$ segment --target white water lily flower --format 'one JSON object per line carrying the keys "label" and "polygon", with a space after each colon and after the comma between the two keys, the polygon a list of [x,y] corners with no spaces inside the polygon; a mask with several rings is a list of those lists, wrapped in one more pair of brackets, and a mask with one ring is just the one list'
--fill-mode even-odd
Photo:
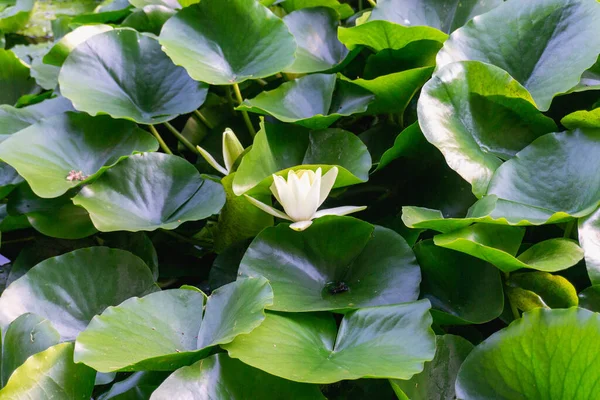
{"label": "white water lily flower", "polygon": [[234,163],[239,156],[244,152],[244,148],[234,133],[230,128],[226,128],[223,133],[222,144],[223,157],[225,165],[225,167],[221,166],[208,151],[199,146],[196,147],[203,157],[211,166],[224,175],[228,175],[231,171]]}
{"label": "white water lily flower", "polygon": [[364,210],[367,206],[345,206],[317,211],[332,190],[338,174],[338,167],[333,167],[323,177],[321,167],[317,171],[305,170],[289,171],[287,181],[281,176],[273,175],[274,180],[270,190],[284,209],[284,213],[249,196],[245,195],[250,202],[264,211],[276,217],[292,221],[291,228],[297,231],[305,230],[312,224],[312,220],[327,215],[336,215],[340,216]]}

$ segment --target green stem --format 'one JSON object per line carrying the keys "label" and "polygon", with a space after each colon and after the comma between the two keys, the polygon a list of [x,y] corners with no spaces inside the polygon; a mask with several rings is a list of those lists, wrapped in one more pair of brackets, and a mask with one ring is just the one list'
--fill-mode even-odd
{"label": "green stem", "polygon": [[190,142],[176,129],[169,123],[168,122],[164,122],[165,127],[182,143],[191,151],[197,154],[201,154],[199,152],[194,145]]}
{"label": "green stem", "polygon": [[230,87],[228,86],[227,85],[225,89],[226,97],[233,115],[235,115],[236,114],[234,102],[232,97]]}
{"label": "green stem", "polygon": [[[508,298],[509,305],[511,309],[513,315],[515,319],[516,320],[520,318],[521,317],[517,307],[514,304],[511,300],[509,295],[506,295],[507,300]],[[506,281],[508,281],[510,274],[509,272],[505,272],[504,274],[505,280],[505,284],[506,286]]]}
{"label": "green stem", "polygon": [[264,86],[268,85],[268,82],[267,81],[263,79],[258,78],[253,80],[258,83],[262,86],[264,87]]}
{"label": "green stem", "polygon": [[190,244],[199,246],[204,247],[208,247],[212,246],[212,243],[205,241],[198,240],[190,238],[169,230],[163,229],[161,227],[160,231],[164,233],[183,242]]}
{"label": "green stem", "polygon": [[[252,137],[256,136],[256,132],[253,126],[247,111],[242,110],[241,112],[244,120],[249,131]],[[236,97],[240,105],[243,101],[243,98],[238,84],[236,82],[233,86]]]}
{"label": "green stem", "polygon": [[211,130],[214,129],[214,125],[198,110],[194,110],[194,115],[196,115],[201,122],[206,125],[207,128]]}
{"label": "green stem", "polygon": [[363,0],[358,0],[358,10],[361,11],[362,11],[364,7],[363,6]]}
{"label": "green stem", "polygon": [[172,155],[173,153],[172,152],[164,141],[159,133],[153,125],[149,125],[149,128],[151,132],[157,140],[158,141],[160,146],[166,154],[168,154]]}
{"label": "green stem", "polygon": [[375,7],[377,5],[375,1],[376,0],[366,0],[372,5],[370,6]]}
{"label": "green stem", "polygon": [[27,237],[23,238],[10,240],[3,240],[1,244],[3,245],[19,243],[26,242],[30,241],[35,240],[35,237]]}
{"label": "green stem", "polygon": [[572,220],[574,221],[571,221],[566,224],[564,233],[563,237],[566,238],[571,238],[572,234],[577,222],[577,220]]}

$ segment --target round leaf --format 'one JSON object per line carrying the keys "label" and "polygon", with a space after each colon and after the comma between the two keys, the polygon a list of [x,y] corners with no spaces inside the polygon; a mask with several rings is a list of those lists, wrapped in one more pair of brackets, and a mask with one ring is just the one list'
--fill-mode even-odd
{"label": "round leaf", "polygon": [[389,229],[372,225],[350,217],[330,217],[316,220],[310,228],[301,232],[295,232],[284,224],[263,230],[251,244],[241,262],[238,275],[254,277],[263,276],[269,280],[273,289],[275,300],[270,309],[279,311],[296,312],[351,309],[415,301],[418,297],[421,274],[412,250],[401,236]]}
{"label": "round leaf", "polygon": [[29,67],[20,60],[12,51],[0,49],[0,104],[5,104],[14,105],[21,96],[34,93],[38,91],[36,83],[30,76]]}
{"label": "round leaf", "polygon": [[107,116],[90,117],[86,114],[68,113],[46,119],[15,134],[0,144],[0,158],[15,168],[23,178],[27,180],[32,190],[39,196],[49,198],[61,196],[72,188],[96,178],[125,157],[135,152],[155,151],[158,147],[158,143],[151,135],[140,129],[132,122],[114,120]]}
{"label": "round leaf", "polygon": [[5,290],[0,298],[0,325],[4,327],[24,313],[31,312],[49,320],[60,334],[63,341],[74,340],[78,333],[84,330],[92,318],[109,306],[118,304],[130,297],[144,295],[157,290],[151,272],[141,259],[126,251],[99,247],[93,247],[75,251],[43,261],[30,270],[22,277],[14,282]]}
{"label": "round leaf", "polygon": [[233,192],[239,196],[258,186],[257,191],[268,191],[268,187],[272,182],[272,174],[285,175],[289,169],[301,169],[322,167],[325,174],[334,165],[338,165],[339,171],[334,187],[341,187],[368,181],[368,172],[371,167],[371,158],[365,145],[355,134],[339,129],[332,129],[321,131],[309,131],[303,128],[280,124],[276,125],[261,123],[261,129],[254,139],[253,147],[243,158],[234,178],[233,185]]}
{"label": "round leaf", "polygon": [[219,353],[198,362],[190,366],[181,368],[173,373],[151,396],[150,400],[170,400],[174,398],[185,400],[199,400],[222,399],[239,400],[253,398],[257,399],[266,398],[277,400],[312,400],[325,399],[321,393],[317,385],[302,384],[285,380],[250,367],[239,361],[228,357],[226,353]]}
{"label": "round leaf", "polygon": [[600,108],[596,108],[590,111],[583,110],[576,111],[568,115],[561,119],[561,124],[569,129],[584,128],[600,128]]}
{"label": "round leaf", "polygon": [[577,85],[582,74],[595,63],[600,52],[600,37],[597,33],[597,28],[600,21],[600,4],[594,0],[534,0],[523,3],[516,0],[506,2],[456,31],[445,43],[437,58],[438,69],[454,62],[466,60],[476,60],[497,66],[506,71],[530,92],[539,109],[543,111],[548,110],[554,96],[567,91]]}
{"label": "round leaf", "polygon": [[272,12],[255,0],[215,0],[192,5],[180,11],[165,23],[160,36],[160,42],[164,50],[175,63],[184,67],[195,80],[217,85],[229,85],[251,79],[261,78],[276,74],[292,64],[295,58],[296,44],[294,38],[282,20],[275,16]]}
{"label": "round leaf", "polygon": [[96,371],[82,364],[74,364],[73,359],[73,343],[60,343],[28,358],[26,362],[14,372],[7,384],[0,392],[0,397],[4,400],[21,400],[25,399],[48,400],[60,399],[85,400],[90,399],[94,386]]}
{"label": "round leaf", "polygon": [[336,81],[336,74],[313,74],[283,84],[275,90],[262,92],[257,97],[245,101],[236,109],[249,111],[272,116],[284,122],[289,122],[313,129],[322,129],[326,128],[342,117],[366,111],[368,105],[374,98],[373,94],[359,86],[343,81]]}
{"label": "round leaf", "polygon": [[27,24],[31,16],[35,4],[35,0],[5,0],[2,4],[2,8],[0,12],[0,32],[7,33],[14,33],[23,29]]}
{"label": "round leaf", "polygon": [[390,21],[398,24],[410,26],[428,26],[433,27],[447,33],[454,31],[476,16],[485,13],[502,4],[502,0],[447,0],[443,1],[431,0],[379,0],[373,9],[370,16],[369,21],[382,20]]}
{"label": "round leaf", "polygon": [[535,272],[511,274],[506,283],[509,287],[518,288],[535,293],[541,300],[545,306],[552,308],[567,308],[577,306],[579,302],[576,290],[572,284],[564,277],[543,272],[533,271]]}
{"label": "round leaf", "polygon": [[96,34],[75,48],[63,63],[59,77],[61,93],[73,102],[75,108],[93,115],[107,114],[115,118],[129,119],[142,124],[154,124],[171,120],[181,114],[186,114],[199,108],[206,98],[207,86],[191,79],[183,68],[175,66],[163,52],[157,40],[127,28],[122,28]]}
{"label": "round leaf", "polygon": [[55,44],[53,46],[43,58],[43,63],[59,67],[61,67],[68,56],[73,49],[93,36],[97,34],[109,31],[113,29],[110,25],[98,24],[92,25],[85,25],[75,29],[64,36]]}
{"label": "round leaf", "polygon": [[600,285],[593,285],[580,292],[578,296],[579,300],[579,306],[595,312],[600,312]]}
{"label": "round leaf", "polygon": [[342,3],[338,0],[287,0],[283,1],[275,0],[261,0],[262,3],[268,2],[272,3],[276,2],[281,7],[288,13],[305,8],[322,7],[327,7],[335,10],[340,16],[340,18],[345,19],[353,15],[354,11],[350,5]]}
{"label": "round leaf", "polygon": [[223,346],[232,358],[237,358],[249,365],[285,379],[301,382],[326,384],[348,379],[357,379],[362,377],[408,379],[423,369],[424,362],[433,359],[435,351],[435,337],[430,328],[429,302],[425,300],[406,304],[365,308],[349,312],[344,316],[338,333],[335,321],[331,315],[322,313],[306,313],[284,314],[268,313],[264,322],[249,334],[239,336],[231,343]]}
{"label": "round leaf", "polygon": [[425,240],[417,243],[414,249],[422,273],[421,296],[430,300],[432,305],[432,313],[439,324],[481,324],[495,319],[502,313],[504,302],[501,279],[498,270],[486,263],[455,251],[448,250],[435,246],[432,240]]}
{"label": "round leaf", "polygon": [[590,399],[595,397],[595,387],[600,369],[600,360],[596,355],[600,349],[600,314],[577,308],[556,310],[536,309],[525,314],[507,328],[495,333],[472,351],[463,364],[459,372],[456,385],[457,397],[464,400],[477,399],[514,399],[519,398],[536,400],[573,398],[582,399]]}
{"label": "round leaf", "polygon": [[69,111],[74,111],[71,102],[62,96],[49,99],[41,102],[21,108],[17,108],[6,105],[0,105],[0,142],[4,141],[12,134],[17,132],[43,119]]}
{"label": "round leaf", "polygon": [[557,130],[554,122],[537,110],[529,92],[504,71],[491,65],[473,61],[451,64],[438,71],[430,81],[425,84],[418,105],[419,122],[425,138],[443,153],[447,163],[467,181],[472,184],[474,194],[479,197],[484,195],[494,172],[505,160],[512,157],[538,137],[542,135]]}
{"label": "round leaf", "polygon": [[298,46],[294,63],[283,71],[291,73],[308,73],[328,70],[342,63],[348,54],[348,49],[337,39],[337,30],[339,23],[338,13],[333,9],[325,7],[316,7],[295,11],[285,16],[283,20],[293,35]]}
{"label": "round leaf", "polygon": [[158,36],[165,22],[176,13],[174,10],[161,5],[148,5],[140,9],[135,11],[125,19],[121,25],[121,27],[129,27],[141,32],[149,32]]}
{"label": "round leaf", "polygon": [[97,229],[104,232],[121,230],[134,231],[151,231],[159,228],[174,229],[184,222],[204,219],[219,212],[225,201],[223,186],[208,179],[204,180],[192,165],[180,157],[158,153],[143,153],[128,158],[107,171],[93,183],[84,187],[73,200],[75,204],[83,207],[88,211],[93,222]]}

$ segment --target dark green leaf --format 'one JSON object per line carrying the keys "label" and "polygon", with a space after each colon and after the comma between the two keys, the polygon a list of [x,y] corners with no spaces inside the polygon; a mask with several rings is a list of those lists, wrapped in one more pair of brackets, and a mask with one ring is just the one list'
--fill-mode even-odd
{"label": "dark green leaf", "polygon": [[176,13],[173,9],[160,5],[148,5],[140,9],[135,11],[125,19],[121,25],[123,27],[129,27],[141,32],[148,32],[158,36],[165,22]]}
{"label": "dark green leaf", "polygon": [[38,88],[34,80],[30,76],[29,67],[20,60],[12,51],[0,49],[0,104],[5,104],[14,105],[21,96],[38,92]]}

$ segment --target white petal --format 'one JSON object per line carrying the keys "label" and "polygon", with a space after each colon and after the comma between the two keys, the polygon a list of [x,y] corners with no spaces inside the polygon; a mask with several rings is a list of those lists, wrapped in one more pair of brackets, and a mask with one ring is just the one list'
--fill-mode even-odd
{"label": "white petal", "polygon": [[199,151],[203,158],[215,169],[224,175],[228,175],[228,170],[224,168],[220,165],[218,163],[209,152],[199,146],[196,146],[198,151]]}
{"label": "white petal", "polygon": [[334,166],[322,177],[320,187],[320,197],[318,207],[321,206],[331,191],[335,183],[338,173],[338,168]]}
{"label": "white petal", "polygon": [[244,149],[242,145],[235,134],[230,128],[226,128],[223,133],[222,144],[223,157],[226,169],[230,172],[233,165],[239,156],[243,153]]}
{"label": "white petal", "polygon": [[313,218],[318,218],[329,215],[335,215],[340,216],[347,215],[351,213],[358,212],[366,209],[366,206],[344,206],[340,207],[332,208],[318,211],[314,214]]}
{"label": "white petal", "polygon": [[308,220],[306,221],[302,221],[296,222],[290,225],[290,228],[296,231],[302,231],[306,229],[311,225],[312,225],[312,221]]}
{"label": "white petal", "polygon": [[248,200],[250,202],[257,207],[266,212],[276,217],[291,221],[292,219],[282,212],[251,197],[245,194],[244,195]]}
{"label": "white petal", "polygon": [[302,208],[302,215],[305,217],[302,219],[311,219],[312,215],[314,215],[317,210],[319,206],[321,182],[321,171],[319,170],[315,176],[311,187],[303,200],[301,210]]}
{"label": "white petal", "polygon": [[277,200],[283,207],[286,213],[290,210],[295,209],[296,205],[296,199],[291,187],[282,176],[273,175],[273,184],[271,187],[271,191],[275,196]]}
{"label": "white petal", "polygon": [[[291,189],[295,200],[295,207],[284,207],[287,214],[295,221],[300,221],[309,220],[316,211],[317,207],[317,201],[310,201],[307,198],[311,189],[310,178],[309,174],[304,173],[300,179],[296,174],[290,174],[288,180],[288,185]],[[313,196],[318,196],[318,189],[317,191]],[[313,198],[317,200],[317,197]]]}

